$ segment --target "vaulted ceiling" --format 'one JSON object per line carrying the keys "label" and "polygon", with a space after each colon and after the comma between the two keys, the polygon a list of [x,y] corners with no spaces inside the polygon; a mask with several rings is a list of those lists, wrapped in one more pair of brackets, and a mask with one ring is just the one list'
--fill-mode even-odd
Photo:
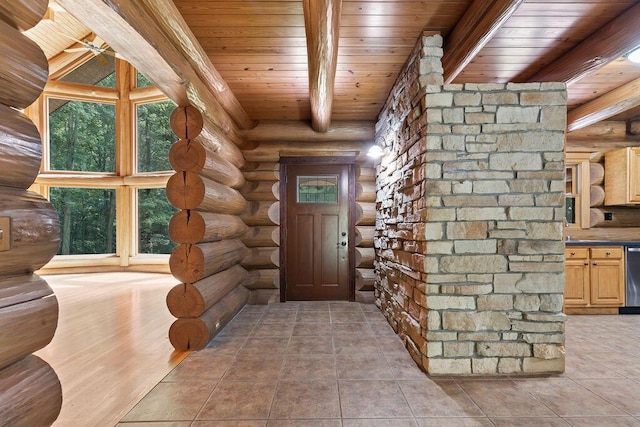
{"label": "vaulted ceiling", "polygon": [[[325,130],[331,121],[374,121],[409,54],[422,32],[440,32],[444,38],[443,66],[447,83],[561,81],[568,82],[569,131],[612,117],[630,119],[640,115],[636,108],[640,103],[640,66],[627,60],[624,55],[640,44],[640,2],[629,0],[434,0],[428,1],[394,0],[357,1],[345,0],[155,0],[120,1],[110,0],[57,0],[60,6],[52,5],[53,17],[29,32],[55,64],[72,54],[62,52],[76,43],[67,36],[91,41],[96,34],[163,88],[170,88],[168,95],[178,101],[185,96],[176,85],[187,85],[187,95],[210,93],[215,98],[240,129],[251,127],[255,121],[276,120],[311,121],[317,130]],[[158,55],[168,59],[169,67],[159,65]],[[196,80],[203,82],[205,87],[192,83]],[[178,58],[187,58],[188,67]]]}

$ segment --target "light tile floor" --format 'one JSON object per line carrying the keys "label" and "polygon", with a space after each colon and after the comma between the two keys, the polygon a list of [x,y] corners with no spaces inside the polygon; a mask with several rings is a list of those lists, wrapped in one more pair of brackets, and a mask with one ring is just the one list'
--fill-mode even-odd
{"label": "light tile floor", "polygon": [[331,427],[377,426],[640,426],[640,316],[570,316],[566,327],[567,362],[565,375],[527,378],[520,377],[478,378],[428,377],[418,369],[375,305],[354,303],[301,302],[261,306],[248,306],[203,350],[189,355],[122,419],[120,427],[296,426]]}

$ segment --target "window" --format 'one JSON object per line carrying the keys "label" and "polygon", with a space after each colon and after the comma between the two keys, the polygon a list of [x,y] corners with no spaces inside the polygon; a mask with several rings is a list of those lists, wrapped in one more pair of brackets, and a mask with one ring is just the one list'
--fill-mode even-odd
{"label": "window", "polygon": [[87,254],[104,254],[115,253],[116,239],[116,206],[115,189],[60,188],[50,188],[49,196],[51,202],[56,209],[60,217],[61,241],[58,254],[64,255]]}
{"label": "window", "polygon": [[338,203],[338,175],[322,175],[320,176],[297,176],[297,199],[298,203]]}
{"label": "window", "polygon": [[116,152],[115,129],[115,105],[108,104],[49,98],[49,170],[95,172],[115,172],[115,156]]}
{"label": "window", "polygon": [[139,104],[136,107],[136,113],[137,169],[139,173],[171,170],[168,158],[169,149],[176,138],[171,129],[169,121],[169,116],[175,107],[175,103],[167,101],[153,103]]}
{"label": "window", "polygon": [[168,151],[176,138],[171,131],[169,119],[175,105],[129,64],[110,55],[98,55],[63,76],[52,89],[46,89],[39,101],[25,111],[34,121],[38,120],[43,137],[43,163],[41,171],[32,189],[48,197],[59,214],[62,240],[58,254],[46,268],[50,269],[95,266],[114,267],[120,269],[135,266],[135,270],[168,271],[168,255],[175,246],[168,236],[168,222],[176,210],[167,201],[164,188],[172,172],[168,160]]}
{"label": "window", "polygon": [[138,189],[138,253],[153,254],[169,254],[175,246],[168,236],[168,223],[176,210],[168,201],[166,197],[164,188],[155,188],[151,189]]}

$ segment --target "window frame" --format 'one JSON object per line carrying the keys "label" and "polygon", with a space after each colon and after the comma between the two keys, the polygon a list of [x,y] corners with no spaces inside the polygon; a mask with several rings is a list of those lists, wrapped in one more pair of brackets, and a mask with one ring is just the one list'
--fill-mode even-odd
{"label": "window frame", "polygon": [[[169,272],[168,254],[138,254],[138,188],[166,188],[166,184],[174,170],[137,173],[136,130],[136,105],[143,103],[162,102],[170,99],[155,86],[136,88],[136,71],[134,67],[122,59],[116,58],[116,88],[55,81],[48,82],[43,93],[33,105],[25,109],[25,113],[31,118],[39,129],[43,139],[43,158],[40,173],[30,189],[48,198],[50,187],[81,188],[94,189],[99,188],[114,189],[116,193],[116,239],[115,254],[99,254],[57,255],[40,272],[49,274],[82,271],[128,271]],[[48,125],[49,115],[48,107],[50,98],[76,101],[108,103],[115,104],[116,128],[116,157],[115,173],[50,170],[49,129]]]}

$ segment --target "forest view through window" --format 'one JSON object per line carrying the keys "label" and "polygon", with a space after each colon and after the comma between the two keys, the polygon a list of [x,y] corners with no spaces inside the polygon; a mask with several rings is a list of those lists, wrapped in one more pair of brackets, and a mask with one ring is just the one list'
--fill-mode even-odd
{"label": "forest view through window", "polygon": [[[48,137],[43,148],[44,164],[35,189],[48,197],[60,216],[61,241],[57,255],[93,255],[84,259],[93,262],[105,261],[102,265],[137,266],[147,263],[154,265],[163,262],[161,257],[148,257],[149,254],[169,254],[174,246],[168,235],[168,224],[176,209],[167,202],[164,186],[172,172],[168,159],[168,151],[176,139],[170,128],[169,117],[176,105],[153,87],[153,83],[121,59],[101,61],[94,58],[58,80],[55,94],[44,91],[44,101],[40,105],[47,110],[40,112]],[[139,255],[148,256],[134,263],[131,259]],[[128,99],[121,94],[132,94]],[[121,257],[115,261],[107,258]],[[95,257],[102,254],[108,257]]]}

